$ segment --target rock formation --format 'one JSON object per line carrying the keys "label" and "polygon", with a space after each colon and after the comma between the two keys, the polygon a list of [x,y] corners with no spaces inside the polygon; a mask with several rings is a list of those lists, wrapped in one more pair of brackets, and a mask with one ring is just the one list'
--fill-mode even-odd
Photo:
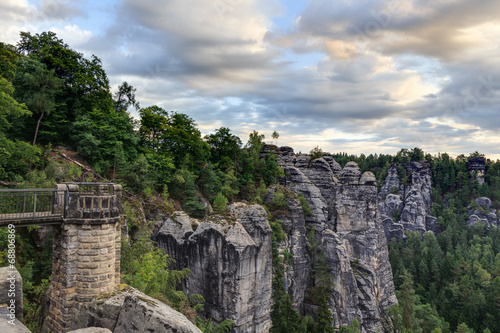
{"label": "rock formation", "polygon": [[[431,216],[431,204],[432,180],[430,164],[424,161],[420,162],[413,162],[402,165],[398,164],[392,165],[388,170],[388,174],[378,195],[379,203],[379,210],[384,226],[386,237],[389,240],[393,238],[401,239],[405,237],[404,233],[406,230],[417,231],[423,235],[427,230],[436,233],[440,232],[436,217]],[[406,185],[400,180],[406,179]]]}
{"label": "rock formation", "polygon": [[490,229],[492,227],[498,227],[498,218],[496,212],[496,210],[492,208],[492,203],[490,199],[486,197],[482,197],[475,199],[475,206],[468,206],[469,212],[468,211],[469,217],[466,224],[469,226],[474,226],[480,223],[484,223],[486,229]]}
{"label": "rock formation", "polygon": [[75,317],[75,328],[86,328],[91,331],[85,331],[77,330],[74,332],[95,332],[104,333],[103,328],[115,333],[123,333],[136,332],[140,333],[151,332],[184,333],[201,333],[201,331],[183,315],[165,304],[140,292],[134,288],[122,285],[123,288],[108,294],[100,295],[78,312]]}
{"label": "rock formation", "polygon": [[478,183],[482,185],[483,183],[484,185],[484,177],[486,173],[486,159],[483,157],[472,157],[468,159],[467,166],[469,174],[471,179],[477,179]]}
{"label": "rock formation", "polygon": [[[262,154],[274,153],[279,156],[277,160],[285,175],[280,181],[288,201],[287,208],[273,212],[273,217],[280,221],[285,234],[284,239],[278,243],[278,250],[281,254],[288,252],[293,255],[293,262],[285,262],[285,288],[291,296],[295,308],[303,313],[315,313],[317,306],[307,293],[314,282],[314,269],[308,249],[307,234],[315,227],[315,240],[328,257],[328,266],[333,277],[334,289],[328,300],[337,327],[351,324],[355,317],[361,322],[361,332],[374,332],[381,327],[381,319],[385,310],[396,303],[384,231],[377,207],[377,194],[375,176],[369,172],[362,174],[355,163],[348,163],[343,170],[330,154],[325,154],[320,158],[312,160],[306,155],[296,156],[290,147],[268,146]],[[268,332],[270,328],[272,266],[271,232],[266,211],[261,206],[237,203],[230,206],[227,214],[213,215],[201,221],[190,218],[184,213],[178,211],[165,219],[153,234],[153,240],[176,261],[177,268],[189,267],[193,271],[184,286],[186,292],[200,294],[205,298],[205,315],[217,322],[227,318],[235,323],[232,332]],[[304,196],[313,214],[305,216],[298,194]],[[276,187],[270,187],[264,202],[269,202],[275,194]]]}
{"label": "rock formation", "polygon": [[185,285],[186,293],[191,294],[201,294],[205,299],[204,307],[205,315],[220,323],[223,319],[231,319],[234,323],[233,332],[267,332],[271,326],[270,316],[272,267],[271,250],[271,231],[265,210],[260,205],[246,205],[238,202],[229,207],[230,214],[226,216],[214,215],[201,222],[190,218],[183,212],[178,212],[167,218],[153,236],[159,247],[164,248],[171,257],[175,259],[179,267],[189,267],[193,272],[189,277]]}
{"label": "rock formation", "polygon": [[[329,267],[334,278],[334,291],[329,298],[330,309],[334,315],[336,326],[349,325],[355,317],[361,322],[361,332],[373,332],[382,326],[380,321],[383,311],[396,303],[391,268],[388,259],[386,240],[377,207],[377,194],[375,176],[369,172],[362,174],[357,164],[351,161],[339,172],[340,167],[330,155],[310,161],[309,156],[294,156],[291,147],[281,147],[278,161],[285,174],[282,184],[297,194],[302,193],[308,202],[313,214],[305,219],[305,227],[309,228],[316,227],[317,232],[316,237],[329,260]],[[303,303],[305,309],[314,311],[314,304]],[[302,285],[302,289],[307,289],[309,285]],[[289,207],[292,217],[294,209]],[[300,253],[300,245],[295,251]],[[291,295],[295,294],[296,290],[291,290]],[[297,302],[300,298],[292,297]],[[299,221],[296,225],[301,226]]]}

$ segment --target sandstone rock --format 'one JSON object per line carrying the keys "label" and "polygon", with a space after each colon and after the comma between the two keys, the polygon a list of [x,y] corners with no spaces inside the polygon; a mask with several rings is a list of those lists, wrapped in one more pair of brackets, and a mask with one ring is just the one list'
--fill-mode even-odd
{"label": "sandstone rock", "polygon": [[[430,215],[431,211],[432,178],[430,164],[424,161],[422,162],[413,162],[402,165],[397,164],[390,167],[386,178],[378,196],[379,200],[379,211],[382,218],[387,239],[391,239],[394,237],[401,239],[405,237],[404,233],[406,230],[417,231],[422,235],[427,231],[431,231],[438,234],[440,230],[436,219]],[[398,167],[403,166],[407,175],[411,175],[411,183],[406,185],[400,183],[398,175]],[[393,221],[394,213],[398,213],[400,219],[395,222]]]}
{"label": "sandstone rock", "polygon": [[339,182],[342,184],[358,184],[361,176],[361,171],[358,165],[354,162],[348,162],[344,167],[339,176]]}
{"label": "sandstone rock", "polygon": [[13,333],[31,333],[29,329],[22,323],[16,318],[12,319],[9,315],[10,313],[8,309],[3,305],[4,304],[0,305],[0,332]]}
{"label": "sandstone rock", "polygon": [[327,202],[320,191],[298,167],[285,167],[284,171],[286,175],[286,179],[282,184],[297,194],[302,193],[308,202],[312,212],[312,216],[306,217],[306,224],[316,227],[319,232],[324,229],[329,219],[329,210]]}
{"label": "sandstone rock", "polygon": [[86,331],[78,329],[76,332],[106,332],[111,331],[115,333],[142,332],[200,333],[201,331],[183,315],[165,304],[144,294],[133,288],[128,286],[109,294],[103,295],[96,298],[77,313],[75,321],[76,328],[100,327],[95,330]]}
{"label": "sandstone rock", "polygon": [[154,332],[177,333],[201,333],[201,330],[189,321],[185,316],[169,307],[169,306],[145,295],[141,297],[135,297],[131,295],[127,295],[124,299],[123,306],[113,333],[124,333],[135,332],[139,333]]}
{"label": "sandstone rock", "polygon": [[[309,280],[309,276],[311,272],[310,267],[310,259],[308,255],[306,241],[307,233],[305,227],[305,219],[301,204],[296,198],[289,198],[287,210],[283,212],[275,212],[275,218],[280,221],[284,232],[286,236],[284,240],[278,243],[278,247],[279,253],[283,253],[287,251],[293,255],[293,264],[289,266],[285,261],[285,288],[291,296],[294,305],[298,311],[303,304],[304,298]],[[273,189],[270,189],[269,200],[273,199],[274,193]]]}
{"label": "sandstone rock", "polygon": [[[15,315],[18,320],[23,321],[23,299],[22,282],[22,278],[16,268],[2,267],[0,270],[0,305],[10,306],[13,299],[15,306]],[[9,294],[14,294],[12,298]]]}
{"label": "sandstone rock", "polygon": [[[398,303],[395,296],[391,269],[388,259],[387,243],[377,205],[377,191],[375,185],[352,185],[357,183],[355,179],[350,179],[351,185],[346,184],[340,184],[336,189],[334,207],[335,230],[326,230],[323,234],[327,256],[331,259],[333,274],[336,278],[334,295],[331,300],[338,305],[331,309],[336,316],[336,321],[346,325],[355,317],[362,322],[362,332],[373,332],[381,327],[380,319],[384,309]],[[350,169],[357,169],[351,163]]]}
{"label": "sandstone rock", "polygon": [[492,227],[498,227],[498,219],[496,210],[492,208],[492,203],[490,199],[486,197],[475,198],[476,209],[472,209],[471,206],[468,207],[469,211],[469,217],[467,223],[468,226],[474,226],[481,222],[485,224],[485,228],[488,229]]}
{"label": "sandstone rock", "polygon": [[[261,206],[238,203],[229,206],[230,216],[213,215],[202,221],[194,232],[188,227],[190,224],[183,215],[183,228],[178,226],[179,217],[167,219],[153,237],[160,248],[164,248],[170,256],[176,260],[178,268],[189,267],[193,272],[186,281],[185,289],[188,294],[201,294],[205,299],[204,314],[218,323],[228,318],[234,321],[233,332],[267,332],[271,326],[270,316],[272,267],[271,250],[271,232],[265,211]],[[175,213],[181,217],[184,213]],[[177,233],[175,237],[171,232]]]}
{"label": "sandstone rock", "polygon": [[467,165],[469,174],[471,179],[476,179],[479,183],[480,184],[484,184],[484,177],[486,173],[486,159],[483,157],[473,157],[468,159]]}
{"label": "sandstone rock", "polygon": [[326,152],[323,156],[323,159],[329,164],[332,171],[335,176],[338,177],[340,174],[342,170],[342,168],[339,163],[337,163],[331,155],[327,153]]}
{"label": "sandstone rock", "polygon": [[89,328],[85,328],[74,330],[67,333],[111,333],[113,332],[106,328],[94,327],[87,327]]}
{"label": "sandstone rock", "polygon": [[364,173],[363,173],[359,182],[361,186],[362,185],[371,185],[376,186],[376,178],[374,174],[372,172],[368,171]]}

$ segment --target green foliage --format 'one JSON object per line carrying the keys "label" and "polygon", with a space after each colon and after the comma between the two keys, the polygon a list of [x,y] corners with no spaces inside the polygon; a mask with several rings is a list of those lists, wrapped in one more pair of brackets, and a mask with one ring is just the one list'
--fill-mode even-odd
{"label": "green foliage", "polygon": [[[73,50],[61,39],[57,38],[54,32],[44,32],[40,34],[21,32],[21,39],[18,45],[18,51],[44,64],[49,71],[53,70],[56,77],[63,81],[60,93],[56,94],[55,103],[58,107],[46,117],[44,123],[45,132],[39,135],[40,141],[44,143],[51,141],[55,143],[62,143],[70,141],[71,124],[75,121],[77,117],[95,109],[108,110],[113,109],[113,102],[109,88],[109,82],[100,60],[95,55],[87,59],[80,53]],[[25,124],[28,128],[32,128],[34,121]],[[18,132],[24,138],[21,127]]]}
{"label": "green foliage", "polygon": [[310,159],[311,161],[315,159],[319,158],[323,156],[323,152],[321,148],[318,147],[320,146],[317,146],[311,150],[309,154],[310,154]]}
{"label": "green foliage", "polygon": [[192,217],[198,218],[201,219],[205,217],[206,211],[206,207],[201,200],[200,197],[189,197],[186,201],[186,202],[183,206],[184,211]]}
{"label": "green foliage", "polygon": [[360,331],[360,324],[357,318],[354,318],[350,326],[342,326],[339,331],[339,333],[359,333]]}
{"label": "green foliage", "polygon": [[134,243],[130,244],[124,240],[122,242],[122,258],[121,263],[122,281],[151,296],[163,295],[167,297],[173,307],[179,310],[180,306],[188,300],[182,291],[177,291],[176,286],[192,272],[188,269],[178,270],[169,269],[169,267],[174,261],[156,247],[148,237],[142,236]]}
{"label": "green foliage", "polygon": [[126,182],[126,187],[136,193],[140,193],[148,191],[151,191],[155,184],[154,181],[154,175],[148,162],[144,155],[140,155],[139,158],[129,165],[125,167],[122,172],[121,176]]}
{"label": "green foliage", "polygon": [[16,140],[14,141],[8,139],[0,133],[0,180],[7,180],[9,181],[14,179],[18,176],[21,177],[29,172],[32,168],[42,166],[42,162],[41,158],[43,153],[41,148],[37,146],[33,146],[26,142]]}
{"label": "green foliage", "polygon": [[213,208],[214,212],[222,212],[226,210],[228,202],[227,198],[221,193],[219,193],[215,198],[213,202]]}
{"label": "green foliage", "polygon": [[62,80],[55,76],[55,69],[48,70],[46,65],[40,62],[36,58],[26,57],[19,64],[14,83],[16,88],[15,96],[17,100],[25,103],[29,110],[36,114],[38,118],[34,132],[33,145],[35,145],[41,121],[45,115],[49,115],[54,109],[56,105],[56,97],[62,84]]}
{"label": "green foliage", "polygon": [[276,220],[272,221],[269,222],[269,223],[272,230],[272,238],[279,242],[283,241],[286,237],[286,235],[283,230],[281,222],[282,221]]}
{"label": "green foliage", "polygon": [[267,206],[271,212],[280,210],[284,210],[287,208],[288,204],[288,199],[283,191],[279,189],[279,186],[272,199],[268,204],[267,202]]}
{"label": "green foliage", "polygon": [[330,306],[328,299],[331,295],[333,291],[333,279],[329,265],[329,261],[325,252],[319,245],[318,241],[315,238],[315,227],[309,231],[307,239],[307,249],[312,262],[313,270],[312,276],[313,278],[313,286],[308,289],[306,296],[309,301],[318,306],[316,313],[315,322],[313,332],[334,332],[333,326],[334,322],[333,314],[331,313]]}
{"label": "green foliage", "polygon": [[393,194],[397,195],[398,193],[399,195],[399,191],[398,187],[394,186],[391,188],[391,189],[390,193]]}
{"label": "green foliage", "polygon": [[207,333],[229,333],[234,323],[230,320],[226,319],[223,321],[218,325],[214,326],[213,322],[210,319],[204,320],[198,317],[196,317],[196,324],[197,326],[202,332]]}
{"label": "green foliage", "polygon": [[313,214],[308,202],[307,201],[305,198],[303,193],[299,193],[298,195],[304,214],[304,216],[305,218],[313,216]]}

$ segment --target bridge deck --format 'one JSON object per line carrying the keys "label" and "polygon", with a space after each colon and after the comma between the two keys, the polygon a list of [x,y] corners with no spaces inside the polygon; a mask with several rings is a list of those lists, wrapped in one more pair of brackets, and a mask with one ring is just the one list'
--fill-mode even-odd
{"label": "bridge deck", "polygon": [[58,224],[63,222],[63,214],[55,215],[51,212],[38,212],[34,213],[28,213],[6,214],[0,214],[0,228],[7,227],[10,223],[17,227],[26,226],[39,225],[43,225]]}

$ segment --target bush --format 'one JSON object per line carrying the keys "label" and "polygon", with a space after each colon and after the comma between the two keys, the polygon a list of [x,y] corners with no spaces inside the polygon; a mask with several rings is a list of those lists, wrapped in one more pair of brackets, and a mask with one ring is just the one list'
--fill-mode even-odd
{"label": "bush", "polygon": [[313,216],[312,210],[311,209],[306,199],[305,198],[303,193],[299,193],[298,195],[304,214],[304,216],[305,218]]}
{"label": "bush", "polygon": [[271,211],[284,210],[287,208],[288,204],[288,199],[282,191],[278,190],[275,194],[272,200],[267,204],[270,210]]}

